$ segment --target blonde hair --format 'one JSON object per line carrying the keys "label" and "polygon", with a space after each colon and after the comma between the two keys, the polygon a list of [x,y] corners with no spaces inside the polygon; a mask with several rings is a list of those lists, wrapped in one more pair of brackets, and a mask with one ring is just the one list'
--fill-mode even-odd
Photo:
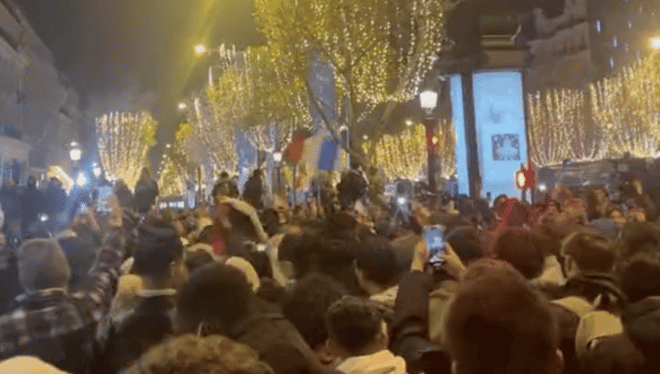
{"label": "blonde hair", "polygon": [[168,374],[172,373],[185,374],[273,374],[272,368],[259,360],[256,352],[250,347],[233,341],[223,336],[215,335],[202,338],[192,334],[188,334],[168,340],[151,349],[129,367],[123,374]]}

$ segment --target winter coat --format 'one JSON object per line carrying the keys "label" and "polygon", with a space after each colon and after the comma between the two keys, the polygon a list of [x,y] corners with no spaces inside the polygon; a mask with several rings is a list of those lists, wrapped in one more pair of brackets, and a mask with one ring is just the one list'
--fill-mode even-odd
{"label": "winter coat", "polygon": [[439,287],[432,292],[429,297],[429,337],[433,343],[439,346],[442,344],[443,338],[442,323],[444,315],[450,299],[455,293],[458,286],[458,282],[451,280],[446,280],[441,283]]}
{"label": "winter coat", "polygon": [[660,350],[660,297],[650,297],[628,306],[622,314],[624,333],[598,338],[590,342],[585,358],[582,363],[586,372],[598,374],[610,373],[614,374],[623,373],[650,373],[660,371],[660,358],[658,354]]}
{"label": "winter coat", "polygon": [[256,209],[259,210],[263,208],[263,195],[264,191],[262,179],[259,177],[250,177],[244,186],[243,199],[250,204]]}
{"label": "winter coat", "polygon": [[133,206],[133,195],[129,188],[128,187],[124,185],[118,185],[116,189],[115,193],[122,208],[132,208]]}
{"label": "winter coat", "polygon": [[391,352],[387,350],[384,350],[371,355],[351,357],[347,359],[336,368],[343,373],[350,374],[406,374],[406,364],[404,359],[395,355]]}
{"label": "winter coat", "polygon": [[104,347],[101,361],[104,368],[97,368],[97,372],[115,373],[120,369],[129,365],[149,349],[174,334],[174,300],[172,296],[159,295],[151,297],[141,297],[136,308],[116,325],[111,326]]}
{"label": "winter coat", "polygon": [[22,212],[22,218],[24,227],[28,227],[32,223],[37,221],[39,213],[47,213],[48,209],[47,200],[42,192],[33,187],[28,187],[23,194],[21,198]]}
{"label": "winter coat", "polygon": [[279,313],[263,313],[257,311],[229,331],[228,337],[238,342],[249,346],[258,352],[260,360],[268,364],[276,374],[293,374],[303,373],[316,374],[333,372],[323,367],[314,353],[308,346],[294,326]]}
{"label": "winter coat", "polygon": [[20,195],[15,187],[3,187],[0,190],[0,204],[2,205],[2,209],[5,215],[5,220],[14,219],[20,219],[22,216],[22,203]]}
{"label": "winter coat", "polygon": [[412,374],[421,373],[431,374],[438,373],[446,374],[451,373],[451,362],[446,354],[441,351],[438,346],[432,344],[428,339],[429,295],[432,285],[432,280],[430,275],[415,271],[404,274],[399,286],[399,291],[397,295],[394,320],[392,327],[390,349],[394,354],[405,359],[408,372]]}
{"label": "winter coat", "polygon": [[154,180],[144,179],[140,179],[137,184],[135,188],[133,202],[135,209],[139,212],[148,212],[155,203],[156,199],[159,194],[158,184]]}
{"label": "winter coat", "polygon": [[64,212],[67,204],[67,195],[64,189],[55,186],[49,185],[45,192],[45,197],[47,201],[48,206],[48,210],[47,212],[50,217],[55,217],[59,214]]}

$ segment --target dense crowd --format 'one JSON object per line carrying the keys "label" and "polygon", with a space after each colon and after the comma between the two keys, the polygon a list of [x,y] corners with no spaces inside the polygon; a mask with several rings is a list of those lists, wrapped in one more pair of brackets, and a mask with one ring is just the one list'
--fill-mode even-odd
{"label": "dense crowd", "polygon": [[[81,212],[75,204],[67,227],[23,228],[32,234],[15,247],[6,239],[1,264],[0,373],[277,373],[342,373],[355,374],[444,373],[467,374],[649,373],[660,370],[660,231],[657,208],[638,181],[631,181],[614,195],[602,187],[580,192],[561,186],[534,205],[501,195],[491,202],[459,196],[428,197],[409,194],[388,204],[383,198],[378,183],[368,183],[362,174],[350,171],[336,187],[318,181],[314,197],[291,209],[284,199],[265,199],[257,172],[241,199],[232,179],[224,173],[213,190],[213,203],[191,210],[161,211],[155,205],[158,188],[146,175],[134,193],[117,187],[106,211],[93,206]],[[439,266],[431,266],[423,228],[433,225],[444,227],[444,248]],[[17,235],[11,212],[5,211],[5,235]],[[41,225],[34,216],[29,224]]]}

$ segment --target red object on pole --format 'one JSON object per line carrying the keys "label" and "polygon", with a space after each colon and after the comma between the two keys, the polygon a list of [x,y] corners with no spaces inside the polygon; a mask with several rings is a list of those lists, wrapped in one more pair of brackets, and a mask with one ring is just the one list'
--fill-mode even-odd
{"label": "red object on pole", "polygon": [[536,185],[536,172],[531,168],[526,168],[521,163],[521,167],[515,174],[515,181],[517,188],[523,191],[529,190],[533,190]]}
{"label": "red object on pole", "polygon": [[289,161],[296,163],[300,161],[302,157],[304,150],[304,141],[305,139],[303,135],[299,134],[294,137],[293,141],[287,146],[286,150],[286,154]]}

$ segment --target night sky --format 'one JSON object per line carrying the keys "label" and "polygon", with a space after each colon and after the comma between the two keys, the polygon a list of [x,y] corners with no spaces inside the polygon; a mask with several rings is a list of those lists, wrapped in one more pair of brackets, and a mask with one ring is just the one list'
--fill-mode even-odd
{"label": "night sky", "polygon": [[180,119],[175,107],[179,100],[193,90],[200,90],[206,81],[207,66],[213,62],[213,56],[195,57],[192,46],[200,43],[213,47],[223,43],[236,44],[238,48],[265,42],[254,27],[251,16],[252,0],[15,0],[22,8],[34,29],[54,53],[58,67],[66,74],[86,98],[91,114],[108,111],[130,109],[137,102],[139,106],[151,104],[152,111],[161,124],[158,137],[161,146],[173,138],[173,130]]}

